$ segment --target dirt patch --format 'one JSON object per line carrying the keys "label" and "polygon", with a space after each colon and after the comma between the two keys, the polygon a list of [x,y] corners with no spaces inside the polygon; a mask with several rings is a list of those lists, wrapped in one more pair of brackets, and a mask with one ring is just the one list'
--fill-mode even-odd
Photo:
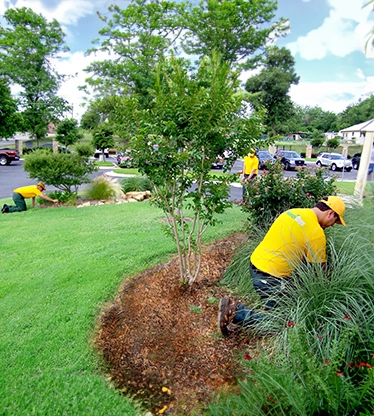
{"label": "dirt patch", "polygon": [[225,339],[221,336],[217,326],[218,299],[227,294],[226,289],[219,285],[219,281],[231,260],[236,248],[245,241],[246,235],[238,233],[207,247],[204,251],[200,277],[192,286],[181,285],[179,277],[179,265],[176,259],[166,264],[147,271],[125,283],[113,304],[107,307],[101,316],[96,342],[108,367],[109,375],[116,388],[141,401],[153,414],[190,415],[193,408],[202,410],[211,399],[213,393],[231,388],[237,384],[237,379],[244,377],[239,363],[250,342],[240,333]]}

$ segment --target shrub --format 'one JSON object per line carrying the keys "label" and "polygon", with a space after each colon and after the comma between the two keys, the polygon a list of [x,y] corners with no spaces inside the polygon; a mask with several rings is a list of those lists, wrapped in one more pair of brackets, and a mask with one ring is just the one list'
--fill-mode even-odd
{"label": "shrub", "polygon": [[112,198],[122,198],[124,195],[121,186],[116,179],[112,179],[104,176],[99,176],[91,182],[88,188],[87,192],[87,196],[92,199],[97,200],[104,200]]}
{"label": "shrub", "polygon": [[133,191],[152,191],[152,184],[150,180],[146,177],[144,176],[132,176],[134,177],[129,177],[121,179],[120,183],[122,187],[123,192],[125,193]]}
{"label": "shrub", "polygon": [[243,210],[250,214],[250,220],[252,225],[266,227],[271,224],[276,217],[284,211],[291,208],[302,207],[309,208],[314,206],[319,200],[328,195],[336,195],[337,189],[334,184],[335,178],[325,178],[325,169],[319,169],[315,170],[315,174],[308,168],[301,168],[297,170],[296,177],[284,177],[282,164],[278,162],[270,166],[268,170],[251,182],[246,185],[246,200],[243,201]]}
{"label": "shrub", "polygon": [[[63,204],[70,205],[75,205],[76,203],[77,198],[77,194],[73,192],[73,193],[65,191],[56,191],[54,192],[48,192],[48,196],[53,199],[58,199],[59,202]],[[47,204],[51,204],[51,202],[39,197],[37,199],[38,204],[43,205]]]}
{"label": "shrub", "polygon": [[87,158],[93,155],[95,150],[91,144],[87,143],[80,143],[75,146],[75,150],[81,157],[85,157]]}
{"label": "shrub", "polygon": [[25,157],[24,170],[29,173],[30,178],[39,180],[48,185],[52,185],[60,190],[70,192],[76,192],[79,185],[90,182],[89,174],[97,170],[95,166],[87,161],[87,158],[80,157],[78,154],[52,153],[42,150],[36,150]]}

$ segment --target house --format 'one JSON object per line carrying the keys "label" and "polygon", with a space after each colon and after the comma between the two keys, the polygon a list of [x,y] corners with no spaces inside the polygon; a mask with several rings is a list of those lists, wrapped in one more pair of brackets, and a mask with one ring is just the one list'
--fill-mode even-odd
{"label": "house", "polygon": [[373,131],[374,129],[374,119],[372,119],[365,122],[354,125],[340,130],[339,135],[344,136],[342,137],[348,141],[350,141],[355,142],[362,145],[364,144],[366,133],[368,131]]}
{"label": "house", "polygon": [[297,132],[293,133],[290,133],[285,135],[285,137],[289,138],[291,140],[304,140],[303,136],[301,135],[306,135],[309,133],[305,132]]}

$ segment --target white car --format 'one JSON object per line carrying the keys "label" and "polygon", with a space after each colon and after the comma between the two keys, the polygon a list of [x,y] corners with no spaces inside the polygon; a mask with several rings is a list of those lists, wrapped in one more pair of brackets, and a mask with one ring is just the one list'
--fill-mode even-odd
{"label": "white car", "polygon": [[[102,154],[102,150],[98,149],[96,149],[94,155],[95,158],[99,158]],[[109,156],[109,151],[106,147],[106,149],[104,149],[104,155],[107,159]]]}
{"label": "white car", "polygon": [[350,160],[346,158],[342,155],[338,153],[322,153],[317,157],[316,164],[317,166],[322,167],[327,167],[333,171],[340,170],[342,171],[343,169],[349,173],[352,169],[352,164]]}

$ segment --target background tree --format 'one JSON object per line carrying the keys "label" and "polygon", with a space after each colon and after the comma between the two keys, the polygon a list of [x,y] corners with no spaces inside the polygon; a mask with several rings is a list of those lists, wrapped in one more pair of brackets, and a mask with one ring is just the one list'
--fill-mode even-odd
{"label": "background tree", "polygon": [[[123,99],[122,124],[135,126],[132,145],[134,161],[140,172],[148,176],[154,187],[154,202],[163,209],[167,219],[168,229],[176,241],[180,263],[180,273],[182,281],[192,283],[196,278],[200,269],[202,236],[208,227],[216,222],[215,214],[223,212],[229,204],[229,184],[231,176],[211,177],[211,166],[213,161],[227,149],[242,155],[249,151],[261,133],[262,124],[258,113],[249,118],[243,101],[247,94],[239,93],[239,73],[231,73],[228,64],[219,60],[217,56],[203,59],[198,70],[191,74],[189,70],[180,60],[173,58],[159,64],[156,82],[150,93],[151,100],[149,109],[143,109],[141,100],[137,97]],[[235,158],[229,160],[226,169],[230,170]]]}
{"label": "background tree", "polygon": [[319,149],[323,145],[325,141],[325,137],[322,133],[317,130],[314,130],[312,133],[312,139],[309,143],[313,146],[311,147],[315,147]]}
{"label": "background tree", "polygon": [[318,131],[322,133],[334,131],[336,125],[337,115],[334,113],[329,111],[325,111],[321,108],[317,106],[313,107],[306,106],[304,109],[304,114],[302,124],[302,128],[311,132]]}
{"label": "background tree", "polygon": [[64,146],[68,147],[74,144],[84,137],[83,136],[78,127],[78,121],[73,118],[67,118],[58,123],[57,130],[56,140]]}
{"label": "background tree", "polygon": [[337,138],[334,138],[327,140],[326,144],[328,148],[336,149],[340,144],[340,142]]}
{"label": "background tree", "polygon": [[338,130],[357,124],[367,121],[374,118],[374,97],[373,95],[364,100],[359,100],[359,102],[355,104],[350,105],[344,110],[338,114]]}
{"label": "background tree", "polygon": [[143,97],[145,106],[147,101],[148,89],[154,82],[154,70],[158,62],[172,46],[182,28],[178,23],[179,18],[177,12],[182,5],[176,2],[168,1],[133,0],[123,11],[118,5],[110,5],[109,10],[111,17],[99,15],[103,21],[107,23],[107,27],[103,28],[99,33],[104,39],[99,47],[92,48],[88,53],[93,53],[99,50],[112,54],[117,58],[94,62],[85,70],[94,74],[86,79],[86,83],[101,95],[121,95],[135,93]]}
{"label": "background tree", "polygon": [[258,93],[252,95],[250,101],[254,108],[258,110],[263,107],[267,110],[267,114],[265,118],[268,133],[273,131],[273,135],[281,133],[289,133],[283,130],[283,122],[289,119],[294,113],[294,109],[292,101],[288,94],[291,85],[298,85],[299,78],[294,71],[295,61],[288,49],[273,46],[266,49],[266,55],[263,62],[263,68],[259,74],[251,77],[247,81],[244,88],[251,93]]}
{"label": "background tree", "polygon": [[28,131],[39,140],[47,131],[49,123],[57,120],[58,116],[62,116],[65,111],[70,110],[66,100],[56,95],[63,78],[52,66],[51,59],[57,57],[58,53],[68,49],[64,44],[64,34],[59,23],[55,20],[47,22],[45,18],[28,8],[9,9],[3,14],[8,26],[0,26],[0,70],[2,75],[8,78],[10,82],[21,87],[19,95],[20,106],[23,111],[23,117],[24,129]]}
{"label": "background tree", "polygon": [[[93,63],[85,71],[93,73],[86,81],[89,86],[102,95],[119,95],[138,94],[143,97],[143,106],[147,107],[148,90],[154,83],[154,70],[158,62],[175,51],[194,55],[201,59],[205,55],[210,55],[214,49],[222,54],[223,60],[232,64],[244,60],[249,66],[249,59],[260,53],[270,36],[277,37],[287,28],[283,19],[278,22],[269,22],[275,17],[276,2],[272,0],[258,0],[254,3],[242,0],[202,1],[196,7],[184,1],[170,1],[132,0],[129,6],[123,10],[118,6],[110,6],[111,17],[99,16],[108,25],[98,33],[105,38],[100,45],[87,52],[93,53],[99,50],[109,53],[117,58]],[[183,33],[183,43],[176,41],[181,39]]]}
{"label": "background tree", "polygon": [[104,152],[106,148],[114,147],[113,131],[113,127],[107,122],[102,122],[93,133],[92,144],[96,149],[101,150],[102,154],[101,155],[101,160],[105,160],[105,154]]}
{"label": "background tree", "polygon": [[274,0],[261,0],[254,2],[243,0],[201,0],[198,5],[190,4],[183,10],[183,23],[187,30],[184,34],[182,45],[185,53],[202,57],[211,54],[213,50],[221,54],[222,60],[231,64],[236,64],[240,62],[242,66],[246,68],[253,67],[257,57],[271,37],[278,37],[286,32],[288,25],[283,18],[276,22],[269,24],[275,16],[277,5]]}
{"label": "background tree", "polygon": [[17,102],[12,98],[10,89],[5,79],[0,79],[0,138],[8,138],[12,137],[19,127],[20,121],[20,117],[17,111]]}

